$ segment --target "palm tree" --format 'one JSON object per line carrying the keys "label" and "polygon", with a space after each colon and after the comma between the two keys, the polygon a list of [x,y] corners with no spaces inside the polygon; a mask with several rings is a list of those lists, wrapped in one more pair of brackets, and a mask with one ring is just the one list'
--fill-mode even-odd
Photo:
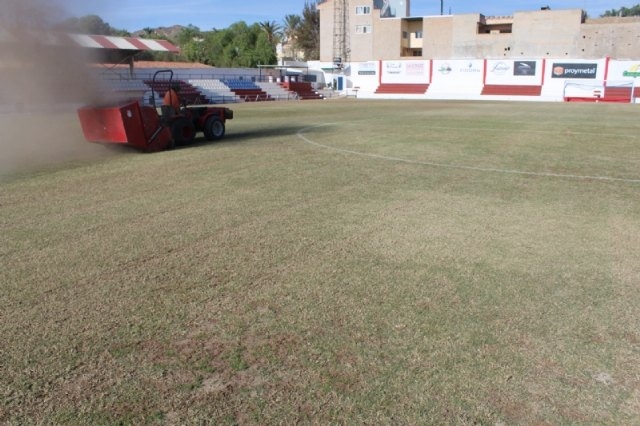
{"label": "palm tree", "polygon": [[314,0],[305,0],[305,4],[303,8],[301,25],[297,35],[297,41],[298,47],[303,51],[305,60],[316,60],[319,58],[320,30],[320,25],[319,12],[316,7],[316,4]]}
{"label": "palm tree", "polygon": [[301,25],[302,19],[299,15],[291,14],[285,16],[284,21],[284,27],[283,32],[284,40],[284,44],[289,47],[289,56],[293,58],[296,45],[297,34]]}
{"label": "palm tree", "polygon": [[264,21],[259,23],[260,27],[265,33],[269,42],[275,49],[276,45],[280,42],[281,34],[281,26],[274,21]]}

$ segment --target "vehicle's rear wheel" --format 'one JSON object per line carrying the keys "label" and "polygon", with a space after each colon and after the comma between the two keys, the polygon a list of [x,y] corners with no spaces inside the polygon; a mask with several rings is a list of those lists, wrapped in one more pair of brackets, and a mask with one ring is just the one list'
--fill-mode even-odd
{"label": "vehicle's rear wheel", "polygon": [[171,131],[173,139],[176,145],[183,145],[188,144],[194,141],[196,133],[195,127],[193,123],[186,118],[182,117],[176,119],[171,125]]}
{"label": "vehicle's rear wheel", "polygon": [[205,138],[210,141],[222,139],[225,134],[225,124],[218,116],[213,116],[208,118],[206,122],[205,121],[204,132]]}

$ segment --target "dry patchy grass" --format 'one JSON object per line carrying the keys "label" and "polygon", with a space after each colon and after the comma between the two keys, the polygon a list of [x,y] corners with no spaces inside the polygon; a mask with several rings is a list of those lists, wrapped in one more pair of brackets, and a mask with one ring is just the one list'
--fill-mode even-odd
{"label": "dry patchy grass", "polygon": [[[640,276],[640,183],[534,176],[456,168],[449,165],[639,179],[638,130],[634,106],[433,102],[350,101],[238,105],[226,141],[151,155],[121,152],[103,158],[12,175],[0,182],[0,423],[16,423],[279,424],[284,423],[475,424],[633,423],[640,418],[639,307],[636,291]],[[380,157],[402,157],[415,163],[393,161]]]}

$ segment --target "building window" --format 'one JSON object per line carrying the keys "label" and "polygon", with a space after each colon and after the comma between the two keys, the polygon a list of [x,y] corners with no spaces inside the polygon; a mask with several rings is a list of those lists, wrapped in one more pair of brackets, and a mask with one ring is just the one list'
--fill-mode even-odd
{"label": "building window", "polygon": [[422,55],[422,49],[415,49],[412,51],[412,55],[415,57],[421,57]]}
{"label": "building window", "polygon": [[356,6],[356,15],[367,15],[371,14],[371,7],[369,6]]}
{"label": "building window", "polygon": [[372,26],[370,25],[356,25],[356,34],[368,34],[372,33]]}
{"label": "building window", "polygon": [[409,33],[405,31],[403,31],[402,34],[402,38],[404,39],[408,39],[409,37]]}
{"label": "building window", "polygon": [[482,23],[478,23],[478,34],[512,34],[512,23],[498,24],[494,24],[490,25]]}
{"label": "building window", "polygon": [[423,37],[423,32],[421,31],[416,31],[415,34],[415,38],[418,39],[422,39]]}

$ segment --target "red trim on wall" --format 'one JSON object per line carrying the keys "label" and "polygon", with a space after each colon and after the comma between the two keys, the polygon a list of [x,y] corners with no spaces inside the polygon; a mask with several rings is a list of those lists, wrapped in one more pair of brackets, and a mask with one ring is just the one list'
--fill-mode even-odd
{"label": "red trim on wall", "polygon": [[433,80],[433,60],[429,60],[429,65],[430,69],[429,74],[429,84],[431,84]]}
{"label": "red trim on wall", "polygon": [[606,57],[605,60],[605,69],[604,80],[606,81],[608,80],[609,66],[610,61],[610,57]]}
{"label": "red trim on wall", "polygon": [[544,86],[545,82],[546,64],[546,59],[543,58],[542,61],[542,75],[541,86]]}
{"label": "red trim on wall", "polygon": [[483,86],[486,85],[487,71],[487,59],[484,59],[483,64]]}

